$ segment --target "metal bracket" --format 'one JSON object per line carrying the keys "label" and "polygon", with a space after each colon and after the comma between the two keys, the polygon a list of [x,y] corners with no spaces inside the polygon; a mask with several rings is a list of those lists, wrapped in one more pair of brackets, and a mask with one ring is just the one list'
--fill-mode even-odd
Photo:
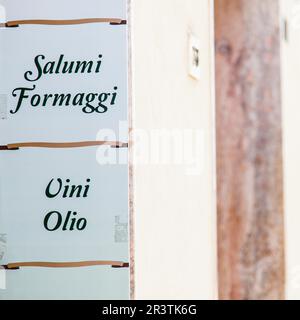
{"label": "metal bracket", "polygon": [[8,148],[8,146],[6,145],[0,145],[0,151],[12,151],[19,150],[19,148]]}

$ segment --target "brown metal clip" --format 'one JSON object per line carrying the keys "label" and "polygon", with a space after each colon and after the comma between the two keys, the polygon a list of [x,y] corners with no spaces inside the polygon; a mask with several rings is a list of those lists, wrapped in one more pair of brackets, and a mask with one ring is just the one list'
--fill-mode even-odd
{"label": "brown metal clip", "polygon": [[129,263],[122,263],[124,264],[120,266],[118,265],[112,265],[112,268],[129,268]]}
{"label": "brown metal clip", "polygon": [[2,150],[8,151],[19,150],[19,148],[18,147],[14,148],[10,148],[6,145],[0,145],[0,150],[4,151]]}
{"label": "brown metal clip", "polygon": [[21,268],[17,267],[13,267],[15,268],[10,267],[7,265],[1,265],[0,267],[6,270],[18,270]]}
{"label": "brown metal clip", "polygon": [[110,22],[110,25],[126,25],[127,24],[127,20],[121,20],[121,22],[120,23],[114,22]]}

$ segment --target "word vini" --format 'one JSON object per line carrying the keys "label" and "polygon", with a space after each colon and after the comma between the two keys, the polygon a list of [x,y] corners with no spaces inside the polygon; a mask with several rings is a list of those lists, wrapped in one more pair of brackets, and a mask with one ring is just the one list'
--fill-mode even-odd
{"label": "word vini", "polygon": [[[102,114],[107,112],[110,107],[116,104],[118,93],[118,87],[114,85],[112,90],[108,92],[97,92],[87,93],[79,92],[74,94],[70,93],[49,93],[41,94],[35,93],[37,86],[33,85],[29,87],[21,87],[15,88],[12,92],[12,94],[17,100],[16,108],[10,110],[10,114],[16,114],[22,107],[26,101],[30,106],[35,108],[58,107],[81,107],[83,113],[90,114],[95,113]],[[102,55],[97,56],[99,59],[95,61],[65,61],[65,57],[62,53],[57,61],[43,61],[46,59],[45,55],[38,55],[34,58],[35,70],[33,71],[30,70],[25,72],[24,76],[25,80],[31,83],[36,82],[46,75],[57,75],[55,76],[70,74],[88,74],[93,73],[97,74],[101,72],[102,68]]]}
{"label": "word vini", "polygon": [[[77,218],[78,212],[68,211],[66,215],[64,215],[57,211],[52,211],[47,213],[44,219],[44,227],[47,231],[51,231],[51,232],[60,230],[65,231],[83,231],[87,226],[87,218]],[[58,197],[67,198],[87,198],[90,189],[90,185],[91,179],[86,179],[86,185],[70,185],[70,179],[67,179],[65,184],[62,179],[58,178],[59,179],[52,179],[48,184],[45,191],[46,198],[53,199]]]}

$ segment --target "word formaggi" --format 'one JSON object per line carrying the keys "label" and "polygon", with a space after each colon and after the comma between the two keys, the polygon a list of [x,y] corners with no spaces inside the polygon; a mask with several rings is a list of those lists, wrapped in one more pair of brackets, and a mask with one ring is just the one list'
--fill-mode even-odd
{"label": "word formaggi", "polygon": [[[84,93],[80,92],[75,94],[67,93],[54,93],[38,94],[34,93],[36,86],[35,84],[30,87],[20,87],[13,90],[12,94],[17,100],[16,107],[9,112],[12,114],[16,114],[21,108],[25,102],[29,103],[31,107],[37,108],[56,107],[81,107],[83,113],[89,114],[94,113],[106,113],[110,107],[116,104],[118,93],[118,86],[113,86],[112,92]],[[35,57],[34,61],[36,69],[35,72],[31,71],[25,72],[24,77],[28,82],[35,82],[42,78],[44,75],[48,75],[96,73],[100,73],[102,64],[102,55],[99,55],[97,61],[64,61],[64,55],[62,54],[57,61],[50,61],[43,63],[46,58],[44,55],[39,55]]]}

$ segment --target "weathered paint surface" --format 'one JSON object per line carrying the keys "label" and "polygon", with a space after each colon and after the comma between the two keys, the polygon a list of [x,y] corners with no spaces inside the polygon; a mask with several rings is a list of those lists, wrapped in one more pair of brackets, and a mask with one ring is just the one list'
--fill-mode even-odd
{"label": "weathered paint surface", "polygon": [[221,299],[282,299],[284,295],[283,211],[282,176],[281,106],[280,83],[280,53],[279,10],[277,0],[216,0],[216,31],[217,151],[218,218],[219,292]]}

